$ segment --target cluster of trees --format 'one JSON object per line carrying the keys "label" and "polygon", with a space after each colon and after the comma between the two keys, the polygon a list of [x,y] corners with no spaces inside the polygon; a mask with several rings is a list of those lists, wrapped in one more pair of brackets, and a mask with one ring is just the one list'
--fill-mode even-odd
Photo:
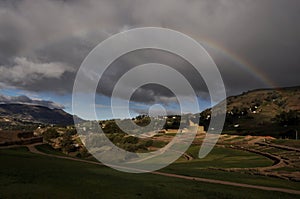
{"label": "cluster of trees", "polygon": [[55,139],[55,138],[59,137],[59,134],[55,128],[49,128],[43,133],[43,137],[45,141],[49,142],[51,139]]}
{"label": "cluster of trees", "polygon": [[181,120],[181,116],[171,116],[173,117],[169,117],[166,119],[166,123],[165,123],[163,128],[167,130],[170,129],[179,129]]}
{"label": "cluster of trees", "polygon": [[[102,121],[101,124],[103,128],[101,129],[105,132],[103,133],[109,134],[120,133],[125,134],[129,132],[135,132],[140,131],[142,126],[143,133],[144,133],[155,130],[164,129],[178,129],[180,126],[181,120],[181,116],[169,116],[167,117],[165,122],[162,120],[157,118],[153,118],[146,115],[140,115],[130,121],[129,119],[121,120],[117,121],[122,125],[122,129],[119,127],[115,120]],[[186,125],[182,123],[182,124],[183,129]],[[188,121],[187,118],[186,121]],[[133,124],[135,123],[136,125]]]}
{"label": "cluster of trees", "polygon": [[72,137],[72,136],[76,134],[76,130],[74,129],[70,129],[65,132],[62,134],[58,133],[58,132],[55,127],[54,129],[52,126],[52,128],[48,128],[43,134],[43,137],[46,142],[50,143],[52,142],[51,140],[56,138],[61,137],[60,143],[61,149],[64,153],[68,153],[76,151],[76,146],[75,148],[74,143]]}
{"label": "cluster of trees", "polygon": [[141,150],[142,150],[144,151],[148,149],[146,148],[152,146],[153,142],[152,140],[146,140],[137,138],[139,137],[125,135],[123,134],[107,134],[108,138],[116,145],[121,148],[122,148],[127,151],[134,152]]}
{"label": "cluster of trees", "polygon": [[127,151],[133,152],[140,151],[146,151],[148,146],[152,146],[153,142],[152,140],[148,139],[149,140],[139,138],[134,136],[129,136],[125,134],[119,133],[111,133],[103,135],[104,134],[100,134],[94,133],[96,134],[91,134],[86,138],[85,142],[89,147],[90,148],[94,148],[98,150],[107,150],[112,146],[106,142],[107,138],[117,146]]}
{"label": "cluster of trees", "polygon": [[105,124],[105,128],[103,128],[104,133],[111,133],[109,134],[117,133],[121,133],[125,134],[124,133],[119,127],[114,120],[110,120],[108,121],[103,122],[104,126]]}
{"label": "cluster of trees", "polygon": [[300,113],[298,111],[294,110],[291,110],[287,112],[285,111],[281,112],[280,114],[275,117],[275,120],[279,125],[284,126],[288,126],[299,125],[300,121]]}
{"label": "cluster of trees", "polygon": [[149,123],[150,125],[151,119],[149,116],[145,115],[140,115],[135,118],[135,123],[140,126],[147,126]]}
{"label": "cluster of trees", "polygon": [[208,129],[209,123],[210,125],[211,115],[211,111],[208,109],[200,113],[200,115],[199,126],[203,126],[205,131],[209,130]]}
{"label": "cluster of trees", "polygon": [[72,136],[76,134],[76,130],[70,130],[66,132],[65,132],[62,137],[61,144],[60,142],[62,150],[64,153],[68,153],[76,151],[76,148],[73,142]]}

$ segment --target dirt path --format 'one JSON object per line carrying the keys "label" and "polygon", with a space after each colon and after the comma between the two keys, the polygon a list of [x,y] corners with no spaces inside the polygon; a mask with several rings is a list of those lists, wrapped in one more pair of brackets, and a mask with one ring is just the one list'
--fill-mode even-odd
{"label": "dirt path", "polygon": [[257,142],[257,144],[263,146],[267,146],[276,148],[285,150],[292,151],[300,152],[300,149],[298,148],[288,146],[275,144],[268,143],[262,142]]}
{"label": "dirt path", "polygon": [[[281,188],[274,187],[270,187],[255,185],[246,184],[220,180],[210,179],[197,177],[193,177],[175,174],[168,173],[155,171],[150,173],[152,173],[152,174],[182,179],[191,180],[201,182],[217,184],[232,186],[239,187],[256,189],[268,191],[275,191],[287,193],[300,195],[300,191],[296,190]],[[52,154],[48,154],[38,151],[35,147],[36,145],[40,145],[42,143],[35,143],[37,144],[27,145],[27,146],[30,152],[46,156],[52,157],[69,160],[86,163],[98,165],[104,165],[102,164],[103,163],[86,160],[79,159],[65,156],[54,155]]]}
{"label": "dirt path", "polygon": [[246,184],[233,182],[219,180],[203,178],[196,177],[192,177],[174,174],[159,172],[151,172],[151,173],[164,176],[179,178],[183,179],[192,180],[196,181],[209,183],[226,185],[240,187],[246,188],[261,189],[259,190],[274,191],[283,192],[287,193],[300,195],[300,191],[296,190],[287,189],[274,187],[267,187],[263,186]]}

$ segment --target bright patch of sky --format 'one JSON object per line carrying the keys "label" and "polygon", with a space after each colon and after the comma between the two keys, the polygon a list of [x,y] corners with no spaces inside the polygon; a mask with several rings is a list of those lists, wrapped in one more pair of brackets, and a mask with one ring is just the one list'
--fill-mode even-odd
{"label": "bright patch of sky", "polygon": [[[72,108],[72,95],[58,95],[53,93],[45,92],[41,92],[37,93],[35,92],[31,92],[15,89],[0,89],[0,94],[7,96],[16,96],[25,95],[32,99],[52,101],[56,103],[64,106],[64,110],[69,113],[73,115]],[[124,106],[117,106],[118,114],[113,116],[111,108],[111,100],[109,97],[102,95],[97,95],[95,100],[96,108],[96,115],[98,120],[101,120],[117,118],[128,118],[128,107]],[[141,114],[147,114],[151,106],[156,105],[154,104],[148,105],[148,104],[133,102],[131,101],[129,104],[129,117],[135,117]],[[180,109],[177,103],[170,103],[162,105],[166,110],[170,114],[176,114],[180,113]],[[86,119],[94,119],[94,113],[87,112],[83,106],[76,114],[80,117]],[[211,105],[210,101],[198,98],[199,105],[201,111],[206,109],[210,107]],[[188,107],[191,113],[195,113],[194,107]],[[119,99],[120,104],[124,104],[124,100]]]}

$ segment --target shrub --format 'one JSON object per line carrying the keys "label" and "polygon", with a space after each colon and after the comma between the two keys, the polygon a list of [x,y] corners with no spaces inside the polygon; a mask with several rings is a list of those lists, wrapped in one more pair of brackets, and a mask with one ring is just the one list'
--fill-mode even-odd
{"label": "shrub", "polygon": [[54,139],[58,137],[59,135],[59,133],[55,130],[57,129],[51,128],[47,129],[43,134],[43,138],[47,141],[51,140],[49,139]]}
{"label": "shrub", "polygon": [[66,134],[65,133],[61,142],[61,146],[63,150],[65,153],[74,152],[75,150],[75,146],[73,144],[72,137],[70,135]]}
{"label": "shrub", "polygon": [[129,137],[125,137],[123,140],[123,143],[136,144],[138,143],[138,138],[133,136],[127,136]]}
{"label": "shrub", "polygon": [[153,142],[153,140],[147,140],[145,144],[146,147],[148,147],[152,146]]}

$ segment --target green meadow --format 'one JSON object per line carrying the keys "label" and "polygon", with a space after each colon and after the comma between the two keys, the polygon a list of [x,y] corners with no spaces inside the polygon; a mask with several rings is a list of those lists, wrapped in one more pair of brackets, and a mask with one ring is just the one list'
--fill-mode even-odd
{"label": "green meadow", "polygon": [[[289,194],[278,192],[267,191],[213,184],[162,176],[151,174],[133,174],[120,172],[104,166],[44,156],[30,153],[25,147],[10,149],[0,149],[0,198],[231,198],[296,198],[296,195]],[[300,189],[299,184],[279,179],[235,173],[230,173],[212,170],[208,168],[209,163],[205,163],[204,160],[195,160],[187,163],[177,162],[162,170],[166,172],[219,179],[245,182],[250,184],[252,183],[270,186],[278,186],[293,189]],[[211,160],[219,161],[218,165],[222,164],[224,153],[215,149],[208,158]],[[223,164],[226,165],[228,160],[224,160]],[[48,148],[48,152],[55,153]],[[45,153],[45,147],[42,147]],[[242,161],[241,165],[246,163]],[[253,156],[249,159],[253,160]]]}

